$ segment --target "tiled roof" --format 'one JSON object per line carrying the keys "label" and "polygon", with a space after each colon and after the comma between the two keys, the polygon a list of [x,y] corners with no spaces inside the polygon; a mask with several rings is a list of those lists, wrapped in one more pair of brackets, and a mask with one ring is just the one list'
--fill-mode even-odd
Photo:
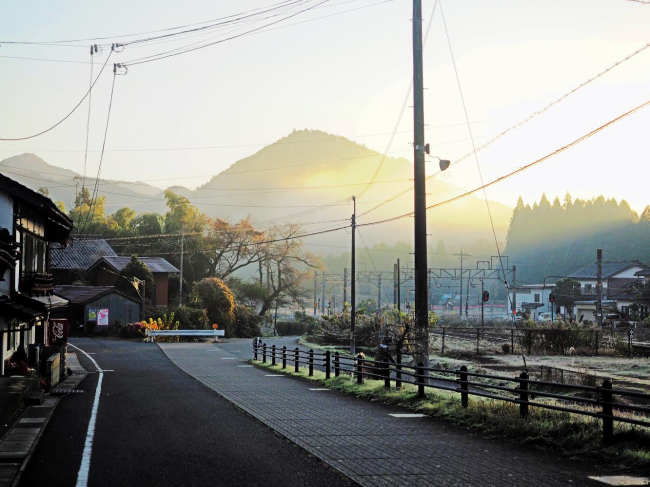
{"label": "tiled roof", "polygon": [[115,256],[117,255],[110,245],[103,239],[79,239],[72,241],[66,248],[53,246],[51,252],[53,269],[68,270],[86,270],[92,266],[99,258],[106,256]]}
{"label": "tiled roof", "polygon": [[135,299],[125,295],[112,286],[85,286],[63,285],[54,287],[54,294],[65,298],[69,300],[71,304],[82,304],[113,292],[120,294],[132,300],[136,301]]}
{"label": "tiled roof", "polygon": [[[177,273],[180,271],[162,257],[137,257],[142,262],[143,262],[152,273]],[[99,260],[107,263],[117,271],[119,272],[129,263],[131,258],[127,256],[106,256]]]}
{"label": "tiled roof", "polygon": [[[638,266],[645,266],[642,262],[636,261],[626,261],[614,262],[606,261],[602,263],[602,275],[603,279],[606,279],[613,275],[617,274],[631,267]],[[570,278],[591,278],[596,279],[597,275],[597,264],[596,263],[583,268],[569,275]]]}

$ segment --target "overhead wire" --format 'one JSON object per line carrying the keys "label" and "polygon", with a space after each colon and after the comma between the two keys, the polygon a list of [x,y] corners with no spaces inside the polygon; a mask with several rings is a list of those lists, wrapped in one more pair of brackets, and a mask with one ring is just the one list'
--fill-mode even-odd
{"label": "overhead wire", "polygon": [[8,138],[0,137],[0,141],[15,141],[26,140],[34,138],[42,135],[52,130],[58,126],[70,117],[79,107],[83,102],[90,94],[95,85],[101,76],[110,58],[113,51],[111,51],[108,55],[106,60],[99,73],[94,81],[91,85],[89,89],[78,103],[74,107],[71,111],[60,120],[50,127],[42,131],[32,135],[22,137],[12,138]]}
{"label": "overhead wire", "polygon": [[[90,218],[91,226],[92,228],[92,216],[97,200],[99,196],[98,191],[100,178],[104,154],[104,150],[102,150],[100,157],[97,174],[95,181],[95,185],[88,211],[83,227],[79,233],[79,235],[83,235]],[[114,69],[110,96],[105,129],[102,146],[103,149],[105,148],[109,126],[110,119],[112,108],[115,83],[117,75],[115,65]]]}
{"label": "overhead wire", "polygon": [[[444,13],[442,2],[440,8],[441,16],[446,36],[451,57],[458,88],[467,125],[472,145],[473,152],[482,189],[496,249],[503,277],[503,281],[507,290],[508,286],[506,272],[494,224],[492,213],[489,202],[481,168],[475,144],[472,130],[468,114],[463,91],[458,72],[447,26]],[[508,301],[510,304],[510,293],[507,292]]]}
{"label": "overhead wire", "polygon": [[[427,206],[427,210],[448,204],[471,195],[485,188],[492,186],[501,182],[557,155],[582,142],[612,125],[644,108],[650,104],[650,100],[628,111],[575,140],[548,154],[528,164],[506,174],[485,184],[466,192],[438,203]],[[415,212],[411,212],[372,222],[357,224],[357,227],[376,225],[390,222],[413,216]]]}
{"label": "overhead wire", "polygon": [[169,51],[149,56],[132,61],[121,63],[126,66],[131,66],[160,60],[194,51],[232,40],[236,39],[284,21],[311,10],[317,6],[327,3],[329,0],[323,0],[318,3],[274,21],[265,24],[259,27],[254,28],[239,34],[234,35],[223,39],[193,47],[188,47],[183,50],[174,50],[175,52]]}
{"label": "overhead wire", "polygon": [[[602,76],[612,70],[646,50],[650,45],[650,41],[630,54],[621,59],[602,71],[588,79],[545,106],[541,109],[533,112],[526,118],[500,132],[497,136],[491,139],[478,147],[474,150],[451,162],[451,166],[458,164],[469,157],[475,152],[480,151],[489,146],[504,136],[511,131],[522,126],[547,111],[579,90]],[[362,217],[395,200],[413,190],[412,186],[403,190],[392,197],[387,199],[383,202],[359,215],[358,217]],[[427,181],[441,173],[439,171],[427,177]]]}

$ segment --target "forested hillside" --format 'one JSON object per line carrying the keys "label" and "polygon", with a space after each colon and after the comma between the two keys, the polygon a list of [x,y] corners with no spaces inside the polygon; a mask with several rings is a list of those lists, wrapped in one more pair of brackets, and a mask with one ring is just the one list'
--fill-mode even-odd
{"label": "forested hillside", "polygon": [[574,199],[567,193],[562,203],[557,197],[552,204],[545,195],[531,207],[520,198],[513,214],[508,232],[506,252],[518,269],[518,281],[526,283],[541,282],[545,276],[555,275],[564,276],[595,260],[597,248],[603,248],[604,260],[639,260],[650,263],[650,205],[640,216],[633,211],[625,200],[606,199],[602,196],[588,200]]}

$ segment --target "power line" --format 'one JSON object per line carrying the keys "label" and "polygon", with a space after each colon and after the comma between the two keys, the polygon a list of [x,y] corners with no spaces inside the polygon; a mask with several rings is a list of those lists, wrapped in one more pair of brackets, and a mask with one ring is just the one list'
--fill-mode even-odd
{"label": "power line", "polygon": [[[549,154],[496,179],[488,183],[473,189],[455,197],[443,201],[426,207],[427,210],[441,206],[466,197],[483,189],[499,183],[504,180],[526,170],[533,166],[545,161],[563,152],[587,139],[615,123],[650,105],[650,100],[623,114],[566,145],[556,150]],[[415,212],[412,212],[373,222],[358,224],[357,227],[376,225],[390,222],[412,216]]]}
{"label": "power line", "polygon": [[60,120],[56,123],[47,129],[35,134],[28,136],[16,138],[0,138],[0,141],[17,141],[31,139],[37,137],[46,133],[52,130],[58,126],[70,117],[90,94],[93,88],[101,76],[110,58],[113,51],[111,51],[108,56],[97,77],[91,85],[89,90],[85,94],[75,107],[66,115]]}
{"label": "power line", "polygon": [[[92,226],[92,216],[93,208],[96,204],[98,196],[98,185],[100,178],[104,153],[102,150],[100,157],[93,195],[83,227],[80,232],[82,236],[90,219],[91,224]],[[105,148],[111,113],[116,75],[116,68],[114,65],[114,74],[112,82],[110,98],[103,141],[102,148],[103,150]]]}
{"label": "power line", "polygon": [[[599,78],[613,69],[637,55],[650,47],[650,42],[635,51],[579,85],[539,110],[533,112],[526,118],[504,130],[495,137],[480,146],[474,151],[468,153],[451,163],[452,166],[461,162],[476,152],[480,151],[498,140],[509,132],[527,123],[539,115],[545,112],[555,105],[567,98],[585,86]],[[360,218],[375,210],[393,201],[403,195],[413,190],[413,187],[409,187],[404,190],[374,207],[359,215]],[[427,180],[433,178],[441,172],[437,172],[427,177]]]}
{"label": "power line", "polygon": [[189,48],[179,48],[185,50],[179,50],[169,51],[138,59],[134,61],[127,62],[122,64],[126,66],[131,66],[156,61],[198,50],[235,39],[247,35],[265,28],[279,23],[308,11],[318,6],[328,2],[330,0],[323,0],[317,4],[308,7],[295,13],[291,14],[280,19],[255,28],[242,33],[231,36],[223,39],[198,46]]}
{"label": "power line", "polygon": [[[444,14],[442,4],[440,7],[441,15],[450,53],[459,91],[467,125],[472,144],[473,153],[476,163],[481,185],[483,186],[483,190],[484,198],[490,222],[494,240],[502,272],[504,282],[507,282],[506,273],[504,266],[499,244],[496,233],[493,219],[481,169],[475,144],[467,110],[464,96],[456,64]],[[510,304],[510,294],[506,293],[508,297],[508,301]],[[461,276],[461,294],[462,292],[462,274]],[[462,257],[462,248],[461,255]],[[461,304],[462,306],[462,297]],[[461,312],[462,315],[462,307]]]}

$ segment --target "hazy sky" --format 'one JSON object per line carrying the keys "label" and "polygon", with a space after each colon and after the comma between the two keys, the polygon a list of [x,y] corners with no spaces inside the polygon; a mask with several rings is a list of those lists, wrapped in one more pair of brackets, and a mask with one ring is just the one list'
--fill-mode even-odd
{"label": "hazy sky", "polygon": [[[176,183],[194,187],[235,162],[296,129],[318,129],[352,138],[378,151],[384,151],[397,120],[411,77],[411,2],[407,0],[334,0],[264,32],[161,61],[134,66],[117,80],[102,177],[144,181],[163,187]],[[475,140],[478,145],[650,42],[650,6],[626,0],[447,0],[442,3]],[[544,190],[551,199],[569,190],[576,198],[600,195],[626,199],[637,212],[649,204],[650,106],[553,159],[488,190],[488,197],[514,206],[519,195],[532,204]],[[153,0],[97,2],[36,0],[0,3],[0,41],[41,41],[105,37],[153,30],[204,21],[271,4],[273,0],[169,1]],[[478,154],[485,182],[551,152],[650,99],[650,48]],[[88,88],[90,69],[87,47],[1,45],[0,59],[0,137],[21,136],[45,129],[73,107]],[[453,160],[472,149],[439,8],[425,50],[425,114],[432,153]],[[34,152],[52,164],[83,171],[87,104],[68,120],[47,135],[24,142],[0,142],[0,159],[24,152]],[[107,69],[93,95],[88,175],[96,174],[112,78]],[[474,157],[450,169],[444,179],[463,189],[480,184]],[[407,107],[391,152],[411,159],[412,109]],[[122,62],[206,38],[202,37],[144,48],[130,47],[111,58],[111,62]],[[164,149],[235,145],[230,148],[166,151],[113,151],[117,149]],[[9,59],[6,55],[82,62],[66,63]],[[425,29],[435,0],[424,0]],[[353,9],[357,10],[298,24],[292,24]],[[104,63],[106,53],[94,62]]]}

